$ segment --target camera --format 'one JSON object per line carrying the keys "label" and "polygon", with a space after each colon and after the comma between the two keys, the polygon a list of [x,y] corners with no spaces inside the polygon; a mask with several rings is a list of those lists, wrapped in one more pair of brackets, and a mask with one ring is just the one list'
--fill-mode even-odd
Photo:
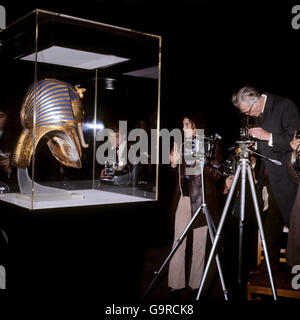
{"label": "camera", "polygon": [[198,137],[198,136],[191,138],[185,139],[184,148],[184,153],[185,159],[194,158],[198,159],[199,157],[204,156],[208,159],[212,159],[214,156],[216,144],[216,139],[221,139],[221,137],[220,136],[216,134],[215,136],[203,137]]}
{"label": "camera", "polygon": [[240,128],[240,139],[243,141],[248,141],[252,142],[256,141],[256,138],[255,138],[249,134],[249,129],[255,126],[251,125],[249,125],[249,124],[245,126]]}
{"label": "camera", "polygon": [[222,164],[221,173],[224,177],[225,176],[235,175],[237,166],[238,164],[239,159],[237,155],[233,154],[235,155],[230,155],[228,159],[226,159],[225,163]]}
{"label": "camera", "polygon": [[253,138],[249,135],[249,128],[247,127],[244,127],[240,128],[240,139],[243,140],[249,140]]}
{"label": "camera", "polygon": [[295,135],[295,139],[300,139],[300,130],[296,130]]}
{"label": "camera", "polygon": [[9,193],[10,191],[10,190],[9,186],[5,183],[0,181],[0,194]]}
{"label": "camera", "polygon": [[252,137],[249,133],[249,129],[254,127],[255,125],[253,121],[255,121],[247,115],[246,116],[244,115],[242,119],[242,125],[240,129],[240,139],[243,141],[255,141],[256,139]]}
{"label": "camera", "polygon": [[107,161],[105,162],[104,171],[104,176],[109,176],[113,177],[115,174],[115,163],[113,162]]}

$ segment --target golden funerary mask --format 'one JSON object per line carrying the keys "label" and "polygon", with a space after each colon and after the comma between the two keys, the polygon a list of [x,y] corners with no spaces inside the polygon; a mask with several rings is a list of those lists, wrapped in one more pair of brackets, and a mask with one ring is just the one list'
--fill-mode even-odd
{"label": "golden funerary mask", "polygon": [[32,154],[41,138],[45,137],[48,145],[54,157],[62,164],[69,167],[81,168],[81,146],[84,148],[88,147],[84,140],[82,126],[83,122],[84,112],[81,102],[85,89],[76,86],[74,87],[67,83],[53,79],[47,79],[36,82],[28,90],[21,108],[20,117],[23,130],[18,140],[13,157],[13,165],[24,169],[30,165]]}

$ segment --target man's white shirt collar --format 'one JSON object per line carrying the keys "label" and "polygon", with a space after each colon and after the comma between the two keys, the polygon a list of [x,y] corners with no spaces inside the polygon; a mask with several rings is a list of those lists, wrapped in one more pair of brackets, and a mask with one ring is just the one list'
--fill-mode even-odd
{"label": "man's white shirt collar", "polygon": [[261,113],[265,112],[264,111],[267,99],[267,95],[263,94],[261,96],[265,98],[264,100],[263,109],[262,107],[262,112]]}

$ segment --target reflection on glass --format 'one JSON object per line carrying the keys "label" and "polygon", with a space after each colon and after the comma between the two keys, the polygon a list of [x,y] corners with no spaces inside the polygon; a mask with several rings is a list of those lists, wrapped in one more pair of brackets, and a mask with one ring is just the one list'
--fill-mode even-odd
{"label": "reflection on glass", "polygon": [[[160,62],[160,37],[100,23],[44,11],[38,10],[17,21],[0,33],[1,47],[1,60],[5,62],[7,78],[1,103],[11,110],[12,115],[22,115],[10,117],[8,128],[11,134],[11,154],[15,154],[13,162],[14,167],[8,185],[11,192],[1,199],[30,209],[143,201],[157,199],[158,163],[150,163],[151,148],[158,147],[149,143],[147,150],[137,148],[139,141],[129,141],[128,134],[133,130],[139,128],[145,131],[150,141],[150,130],[158,130],[159,118]],[[69,201],[59,201],[47,196],[47,191],[40,186],[81,196]],[[29,194],[21,191],[18,175],[29,179],[32,183]],[[110,156],[103,162],[96,159],[102,149]],[[119,122],[126,122],[126,133],[119,131]],[[143,159],[143,161],[130,161],[130,155],[135,154],[134,159]],[[18,168],[26,168],[27,173],[18,172]],[[111,130],[110,134],[102,135],[106,129]],[[62,89],[65,85],[70,89]],[[81,99],[74,99],[76,95]]]}

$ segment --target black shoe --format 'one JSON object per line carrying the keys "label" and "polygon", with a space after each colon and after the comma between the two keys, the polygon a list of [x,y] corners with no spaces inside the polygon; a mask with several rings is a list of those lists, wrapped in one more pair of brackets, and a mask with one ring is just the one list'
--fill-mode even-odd
{"label": "black shoe", "polygon": [[180,302],[182,301],[182,297],[181,294],[184,289],[172,289],[170,293],[170,295],[171,301],[176,302]]}
{"label": "black shoe", "polygon": [[196,299],[199,289],[195,289],[189,288],[188,293],[189,291],[189,295],[193,298],[191,299]]}

